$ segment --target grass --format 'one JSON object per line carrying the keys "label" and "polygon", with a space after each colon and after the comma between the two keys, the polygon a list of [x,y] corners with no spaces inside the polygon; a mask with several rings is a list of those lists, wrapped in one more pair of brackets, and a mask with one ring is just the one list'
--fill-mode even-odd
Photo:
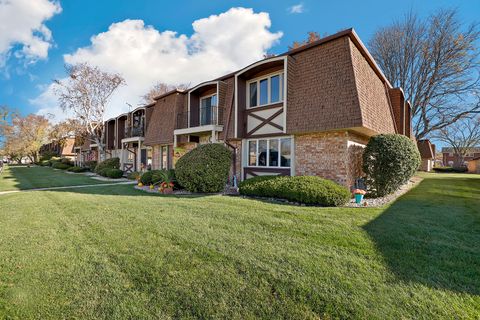
{"label": "grass", "polygon": [[171,318],[285,319],[310,318],[398,319],[475,318],[480,314],[480,187],[480,176],[455,174],[428,174],[422,183],[391,206],[383,208],[327,208],[297,207],[223,196],[179,197],[142,193],[127,185],[12,194],[0,196],[0,318],[41,319],[78,318],[84,319]]}
{"label": "grass", "polygon": [[0,176],[0,192],[4,191],[23,190],[41,188],[71,186],[101,184],[105,182],[93,179],[82,174],[68,174],[64,171],[59,170],[55,170],[50,167],[38,167],[16,166],[6,166],[4,171]]}

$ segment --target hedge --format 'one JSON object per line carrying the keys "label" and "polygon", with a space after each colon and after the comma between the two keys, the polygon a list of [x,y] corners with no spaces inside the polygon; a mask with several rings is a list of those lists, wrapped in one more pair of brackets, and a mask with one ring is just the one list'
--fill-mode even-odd
{"label": "hedge", "polygon": [[432,169],[436,172],[441,173],[464,173],[468,171],[468,168],[464,166],[462,167],[435,167]]}
{"label": "hedge", "polygon": [[115,179],[122,178],[123,176],[123,171],[119,169],[111,168],[110,169],[106,169],[106,176],[110,178]]}
{"label": "hedge", "polygon": [[420,154],[416,145],[413,141],[404,135],[394,134],[383,134],[371,137],[363,153],[363,171],[365,171],[368,190],[371,195],[379,197],[390,194],[396,191],[414,175],[420,164],[421,160]]}
{"label": "hedge", "polygon": [[74,166],[69,168],[66,170],[72,172],[76,173],[79,173],[88,171],[88,168],[84,168],[76,166]]}
{"label": "hedge", "polygon": [[120,169],[120,159],[117,157],[109,159],[103,161],[103,162],[98,163],[95,168],[95,173],[99,174],[100,175],[105,176],[106,172],[107,171],[103,169]]}
{"label": "hedge", "polygon": [[71,167],[70,165],[59,162],[56,162],[52,164],[52,167],[56,169],[66,170],[67,169]]}
{"label": "hedge", "polygon": [[224,190],[228,178],[231,162],[231,154],[230,150],[221,144],[214,143],[201,145],[182,156],[177,162],[175,171],[177,181],[186,189],[191,192],[212,193]]}
{"label": "hedge", "polygon": [[313,176],[258,176],[244,181],[240,183],[239,188],[240,194],[249,196],[270,197],[311,205],[330,206],[341,206],[348,202],[351,197],[350,191],[345,187],[339,185],[332,181]]}

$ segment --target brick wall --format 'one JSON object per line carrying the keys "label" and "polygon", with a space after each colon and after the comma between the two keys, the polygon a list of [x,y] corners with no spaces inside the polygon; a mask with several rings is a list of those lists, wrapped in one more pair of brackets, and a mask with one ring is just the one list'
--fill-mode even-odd
{"label": "brick wall", "polygon": [[153,170],[157,170],[160,169],[160,145],[156,145],[152,147],[152,168]]}
{"label": "brick wall", "polygon": [[363,149],[368,139],[351,133],[343,131],[344,132],[332,132],[297,135],[295,137],[295,175],[313,175],[332,180],[340,184],[350,187],[354,182],[354,180],[362,175],[362,159]]}

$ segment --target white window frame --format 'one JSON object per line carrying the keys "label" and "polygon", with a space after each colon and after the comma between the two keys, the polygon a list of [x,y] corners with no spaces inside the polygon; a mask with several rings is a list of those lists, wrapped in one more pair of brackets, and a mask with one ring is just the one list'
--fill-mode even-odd
{"label": "white window frame", "polygon": [[[287,169],[291,169],[293,160],[293,138],[290,136],[282,136],[280,137],[263,138],[247,139],[246,142],[246,166],[244,167],[251,168],[268,168]],[[290,166],[281,166],[281,139],[290,139]],[[276,166],[270,166],[269,162],[270,158],[270,140],[278,140],[278,157],[277,161],[278,165]],[[257,163],[259,163],[259,140],[267,140],[267,149],[266,156],[267,166],[261,166]],[[256,151],[255,149],[256,157],[256,165],[250,165],[250,142],[255,140],[256,144]]]}
{"label": "white window frame", "polygon": [[[251,109],[261,107],[282,103],[284,102],[284,90],[285,84],[284,86],[285,75],[284,70],[282,70],[249,80],[247,82],[246,89],[247,93],[246,98],[247,96],[247,109]],[[280,92],[279,91],[280,98],[279,96],[279,101],[271,102],[271,78],[278,75],[280,83],[279,86]],[[267,79],[267,103],[260,105],[260,82]],[[257,89],[257,106],[250,106],[250,84],[256,83]]]}

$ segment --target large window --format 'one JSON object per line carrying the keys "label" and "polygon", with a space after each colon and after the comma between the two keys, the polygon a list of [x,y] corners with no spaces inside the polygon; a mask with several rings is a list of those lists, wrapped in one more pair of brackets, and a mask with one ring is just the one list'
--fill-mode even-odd
{"label": "large window", "polygon": [[283,101],[283,82],[284,74],[280,73],[257,79],[250,81],[247,87],[248,104],[250,108],[267,105]]}
{"label": "large window", "polygon": [[200,125],[207,125],[216,124],[216,116],[217,98],[217,94],[205,97],[200,98]]}
{"label": "large window", "polygon": [[272,138],[270,139],[257,139],[248,141],[248,166],[253,167],[283,167],[287,168],[291,166],[291,154],[292,156],[291,147],[292,147],[291,138]]}

